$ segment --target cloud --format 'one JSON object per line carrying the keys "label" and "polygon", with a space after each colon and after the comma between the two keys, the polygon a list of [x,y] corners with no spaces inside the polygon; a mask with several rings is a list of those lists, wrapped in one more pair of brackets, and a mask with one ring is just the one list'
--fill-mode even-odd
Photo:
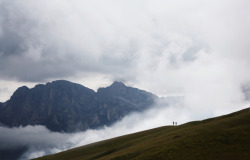
{"label": "cloud", "polygon": [[[68,139],[70,135],[68,134],[59,133],[51,132],[43,126],[25,126],[27,127],[10,128],[4,127],[0,127],[0,142],[1,140],[0,149],[0,153],[1,159],[6,160],[12,159],[14,160],[20,158],[22,154],[33,149],[34,151],[34,149],[39,150],[37,149],[48,150],[52,148],[50,147],[58,147],[61,145],[65,145],[65,139]],[[27,157],[23,159],[28,159]]]}
{"label": "cloud", "polygon": [[[238,84],[250,79],[245,73],[247,72],[250,48],[248,44],[249,40],[249,11],[247,7],[250,2],[246,0],[232,1],[223,0],[219,2],[214,0],[203,3],[197,0],[192,0],[188,3],[183,0],[177,2],[173,1],[152,0],[145,2],[140,0],[123,2],[111,0],[90,2],[77,0],[69,1],[64,0],[58,1],[13,1],[1,0],[0,33],[0,72],[1,78],[7,80],[14,79],[19,81],[36,82],[43,82],[53,79],[68,79],[88,77],[98,74],[108,77],[112,80],[122,79],[136,85],[143,84],[147,88],[161,94],[182,94],[186,87],[182,85],[185,81],[181,80],[187,75],[194,75],[193,79],[203,76],[200,72],[193,72],[194,66],[205,71],[209,67],[217,72],[213,64],[217,65],[218,69],[227,72],[222,79],[226,82],[234,77],[239,77]],[[156,87],[151,84],[151,75],[160,80],[170,84],[178,78],[179,82],[165,89],[169,92],[162,92],[157,88],[162,88],[162,82]],[[233,65],[234,70],[227,69]]]}
{"label": "cloud", "polygon": [[247,33],[249,24],[247,19],[240,18],[248,14],[247,5],[248,1],[211,1],[201,4],[198,0],[193,0],[188,3],[184,1],[160,1],[162,0],[144,2],[139,0],[135,1],[117,2],[112,0],[91,2],[74,0],[69,2],[65,0],[61,1],[31,1],[27,0],[22,2],[16,0],[11,2],[5,0],[1,0],[1,19],[0,17],[1,29],[0,40],[1,66],[2,70],[0,72],[1,77],[8,79],[12,78],[23,81],[36,82],[46,81],[46,79],[71,77],[81,73],[82,75],[100,73],[108,76],[112,79],[124,79],[130,81],[143,80],[137,74],[146,70],[149,75],[156,69],[159,69],[159,64],[167,62],[166,70],[181,67],[188,62],[199,61],[199,57],[200,51],[210,49],[212,53],[219,49],[221,52],[217,54],[230,57],[236,55],[235,51],[240,51],[237,54],[243,55],[249,58],[248,54],[249,48],[246,42],[250,39]]}
{"label": "cloud", "polygon": [[18,159],[22,159],[21,160],[33,158],[49,154],[55,153],[72,148],[107,139],[136,132],[157,127],[162,126],[168,125],[172,125],[172,121],[177,121],[179,125],[188,121],[196,119],[198,118],[193,116],[189,111],[184,108],[180,97],[173,97],[163,101],[159,102],[158,105],[142,113],[133,113],[127,116],[120,121],[111,126],[107,127],[97,130],[88,130],[85,132],[80,132],[71,134],[52,132],[47,129],[43,126],[31,126],[14,128],[10,128],[0,127],[0,138],[1,142],[0,146],[0,150],[11,150],[18,149],[23,147],[27,148],[26,152]]}
{"label": "cloud", "polygon": [[[0,41],[3,42],[0,47],[1,59],[1,77],[6,79],[13,78],[19,80],[32,82],[43,81],[49,78],[66,77],[73,76],[80,72],[94,73],[97,72],[106,74],[109,72],[117,73],[121,71],[126,71],[125,67],[129,67],[132,62],[133,56],[129,56],[136,47],[131,40],[124,37],[124,40],[112,35],[112,22],[108,22],[107,17],[103,17],[101,12],[97,10],[97,13],[92,15],[93,11],[88,9],[93,4],[84,4],[84,2],[76,1],[69,2],[63,1],[58,4],[59,1],[52,2],[48,1],[44,1],[31,2],[27,5],[18,1],[9,2],[3,0],[1,4],[1,30]],[[118,70],[113,70],[115,65]],[[117,42],[113,41],[118,38]],[[80,5],[84,8],[79,8]]]}
{"label": "cloud", "polygon": [[[17,155],[19,160],[23,160],[30,159],[50,154],[56,153],[73,148],[92,143],[112,138],[137,132],[162,126],[170,126],[175,122],[182,124],[190,121],[199,120],[215,116],[214,112],[206,112],[204,108],[203,111],[199,110],[195,110],[192,108],[188,108],[184,97],[167,97],[159,100],[157,104],[153,107],[143,112],[138,113],[132,113],[123,118],[122,120],[117,122],[111,126],[104,126],[103,128],[95,130],[88,130],[84,132],[70,133],[64,133],[52,132],[43,126],[28,126],[24,127],[12,128],[0,127],[0,153],[12,153],[9,155],[6,156],[11,156],[15,153]],[[9,157],[5,158],[8,159]]]}
{"label": "cloud", "polygon": [[[202,114],[198,114],[191,109],[185,107],[185,102],[183,97],[167,97],[169,98],[160,100],[156,106],[141,113],[133,113],[125,117],[120,121],[108,127],[106,126],[101,129],[95,130],[88,130],[84,132],[80,132],[71,134],[66,134],[50,132],[45,128],[41,126],[36,126],[32,127],[30,126],[22,128],[9,129],[10,135],[6,139],[6,141],[10,141],[10,144],[14,143],[19,145],[20,144],[28,144],[29,149],[18,159],[24,160],[42,156],[49,154],[56,153],[72,148],[81,146],[99,141],[133,133],[162,126],[169,126],[173,125],[173,121],[182,124],[191,121],[197,120],[201,120],[205,118],[210,118],[214,116],[210,111],[210,113],[204,112]],[[15,134],[19,135],[25,132],[27,136],[17,136]],[[15,136],[18,138],[11,139],[11,136]]]}
{"label": "cloud", "polygon": [[[43,145],[47,145],[47,146],[56,144],[60,145],[60,141],[61,142],[70,135],[58,133],[48,131],[44,126],[25,126],[27,127],[10,128],[0,127],[0,134],[1,140],[0,149],[13,149],[21,147],[32,146],[38,144]],[[37,136],[40,135],[42,136]]]}
{"label": "cloud", "polygon": [[4,92],[8,91],[8,88],[6,87],[2,88],[0,88],[0,92]]}
{"label": "cloud", "polygon": [[113,80],[121,80],[132,86],[147,90],[158,95],[179,95],[184,97],[183,102],[184,109],[189,110],[197,118],[203,118],[209,115],[219,115],[244,108],[249,102],[247,87],[250,81],[249,69],[250,65],[250,48],[249,44],[250,38],[249,0],[227,0],[202,2],[198,0],[192,0],[187,3],[185,0],[176,1],[170,0],[150,0],[146,1],[138,0],[125,1],[105,0],[86,1],[72,0],[36,1],[0,0],[0,69],[1,85],[5,86],[10,81],[14,82],[9,87],[9,95],[17,88],[11,87],[15,81],[17,85],[21,82],[43,82],[56,79],[69,79],[75,82],[80,82],[84,85],[93,82],[90,86],[102,86],[103,78],[107,84]]}

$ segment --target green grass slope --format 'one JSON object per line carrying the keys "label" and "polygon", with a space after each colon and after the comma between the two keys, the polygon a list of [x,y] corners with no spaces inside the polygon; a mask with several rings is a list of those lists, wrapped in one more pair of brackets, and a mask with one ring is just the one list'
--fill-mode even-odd
{"label": "green grass slope", "polygon": [[227,115],[200,121],[191,122],[178,126],[170,126],[162,127],[141,132],[116,138],[95,143],[73,149],[56,154],[39,158],[36,160],[114,160],[128,160],[132,159],[137,160],[213,160],[250,160],[250,109],[245,109],[240,111]]}

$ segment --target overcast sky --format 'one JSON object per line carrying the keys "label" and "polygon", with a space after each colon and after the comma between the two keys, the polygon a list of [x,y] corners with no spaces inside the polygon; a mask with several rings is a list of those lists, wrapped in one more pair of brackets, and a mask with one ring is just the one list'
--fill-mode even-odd
{"label": "overcast sky", "polygon": [[109,86],[114,80],[122,81],[127,85],[149,91],[159,96],[182,96],[181,101],[175,105],[155,107],[142,113],[128,115],[124,119],[110,127],[73,134],[63,134],[50,132],[44,126],[32,126],[13,128],[0,127],[0,150],[25,146],[29,146],[29,150],[21,157],[24,159],[55,152],[101,140],[117,136],[164,125],[171,125],[172,121],[178,121],[178,124],[220,115],[245,108],[250,106],[250,9],[250,0],[244,0],[154,0],[21,0],[0,0],[0,102],[6,102],[18,87],[25,85],[32,87],[39,83],[44,83],[59,79],[63,79],[78,83],[95,90],[99,87]]}
{"label": "overcast sky", "polygon": [[89,88],[96,89],[101,86],[106,86],[115,80],[123,81],[128,85],[147,90],[161,96],[180,95],[185,97],[185,106],[196,111],[206,111],[218,114],[235,110],[245,107],[248,103],[242,88],[249,85],[250,77],[249,71],[250,63],[250,0],[212,0],[208,1],[194,0],[139,0],[69,0],[0,0],[0,101],[5,102],[19,86],[25,85],[32,87],[36,84],[59,79],[64,79],[79,83]]}

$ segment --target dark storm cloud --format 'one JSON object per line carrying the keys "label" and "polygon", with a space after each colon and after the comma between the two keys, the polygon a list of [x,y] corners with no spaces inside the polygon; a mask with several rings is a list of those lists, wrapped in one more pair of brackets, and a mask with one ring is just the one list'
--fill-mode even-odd
{"label": "dark storm cloud", "polygon": [[[183,41],[182,36],[176,39],[171,37],[166,31],[161,31],[165,24],[161,25],[162,21],[154,13],[148,14],[135,14],[137,9],[126,10],[126,7],[129,7],[131,2],[125,3],[125,11],[123,5],[116,3],[114,7],[111,0],[106,3],[100,2],[102,7],[98,10],[98,5],[93,8],[93,4],[85,2],[75,1],[71,2],[63,1],[58,4],[57,2],[43,1],[28,1],[23,2],[15,0],[11,2],[6,0],[2,0],[0,4],[0,69],[0,75],[3,80],[14,79],[21,81],[40,82],[50,79],[66,78],[81,74],[90,74],[100,73],[111,77],[111,79],[125,79],[133,81],[137,79],[137,73],[141,72],[140,63],[148,63],[150,68],[155,66],[150,62],[154,55],[162,56],[164,51],[170,47],[172,41],[177,40]],[[184,60],[193,59],[196,53],[184,55]],[[151,11],[144,5],[142,5],[141,11],[147,13]],[[181,47],[185,50],[193,46],[183,45],[176,47]],[[137,7],[141,6],[140,3],[135,3]],[[110,12],[115,12],[118,14],[110,14]],[[145,54],[147,59],[142,58]],[[146,54],[150,54],[149,58]]]}
{"label": "dark storm cloud", "polygon": [[22,23],[26,23],[22,20],[22,16],[18,16],[18,19],[14,20],[13,19],[13,18],[17,18],[13,13],[9,13],[8,5],[6,5],[0,4],[0,48],[0,55],[3,56],[1,59],[5,57],[5,56],[9,56],[15,54],[20,54],[24,52],[25,50],[23,45],[24,38],[20,35],[22,34],[21,30],[18,30],[18,27],[21,27]]}
{"label": "dark storm cloud", "polygon": [[39,62],[33,60],[28,57],[21,57],[15,58],[17,57],[12,57],[10,58],[2,59],[6,61],[1,63],[3,64],[2,65],[6,63],[9,65],[2,66],[3,71],[2,69],[0,72],[1,77],[4,78],[8,79],[15,78],[18,80],[22,81],[35,82],[42,82],[46,80],[46,78],[58,78],[71,75],[74,74],[74,68],[66,63],[69,63],[66,61],[52,62],[45,60],[39,60]]}
{"label": "dark storm cloud", "polygon": [[22,38],[18,35],[10,31],[3,28],[2,31],[3,32],[1,36],[0,37],[0,48],[1,58],[15,54],[20,54],[25,51],[23,47],[22,46]]}
{"label": "dark storm cloud", "polygon": [[[91,40],[91,38],[99,38],[93,36],[91,33],[84,37],[84,33],[78,37],[77,36],[82,33],[81,27],[77,28],[77,32],[71,25],[72,22],[63,19],[62,14],[68,14],[71,16],[72,13],[66,13],[62,10],[57,10],[58,14],[53,15],[52,11],[42,4],[40,10],[38,8],[37,13],[32,15],[33,9],[32,7],[39,7],[34,3],[32,2],[31,6],[23,4],[17,1],[10,2],[6,1],[2,1],[0,4],[0,75],[2,79],[15,79],[21,81],[41,82],[47,79],[53,79],[73,76],[78,73],[115,72],[120,69],[124,70],[124,66],[128,67],[132,59],[125,57],[119,57],[120,53],[117,55],[111,55],[116,52],[122,52],[118,45],[118,50],[113,47],[108,47],[102,50],[96,44],[95,39]],[[88,43],[94,40],[93,45],[88,49]],[[88,24],[88,21],[80,21],[81,24]],[[68,22],[70,28],[64,26]],[[91,32],[88,28],[83,32]],[[91,49],[96,47],[98,51]],[[101,52],[99,56],[97,52]],[[113,68],[118,65],[120,67]],[[71,20],[71,17],[67,18]],[[109,52],[106,54],[103,52]]]}
{"label": "dark storm cloud", "polygon": [[[18,80],[27,81],[41,81],[45,78],[49,77],[57,72],[57,70],[54,66],[49,63],[49,58],[48,60],[44,60],[40,58],[34,58],[35,55],[39,56],[43,54],[42,52],[43,48],[39,48],[40,43],[36,36],[32,32],[36,27],[36,22],[30,18],[21,6],[20,7],[14,2],[13,4],[6,1],[0,2],[0,69],[0,75],[2,79],[9,79],[14,78]],[[34,56],[26,53],[33,52]],[[38,47],[33,49],[30,47],[37,47]],[[59,73],[59,75],[63,73]]]}

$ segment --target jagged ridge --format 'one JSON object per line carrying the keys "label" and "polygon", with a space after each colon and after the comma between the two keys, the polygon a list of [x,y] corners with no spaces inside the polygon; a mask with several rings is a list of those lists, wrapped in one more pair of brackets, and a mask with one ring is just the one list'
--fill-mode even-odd
{"label": "jagged ridge", "polygon": [[150,93],[134,88],[125,86],[122,82],[115,82],[110,86],[105,88],[101,88],[96,92],[88,88],[78,84],[63,80],[57,80],[59,81],[54,81],[45,85],[40,84],[31,89],[25,86],[18,88],[7,102],[0,104],[0,123],[10,127],[24,126],[29,125],[43,125],[53,131],[68,132],[83,131],[89,128],[93,129],[112,124],[126,115],[131,112],[144,110],[154,104],[154,100],[158,97]]}

